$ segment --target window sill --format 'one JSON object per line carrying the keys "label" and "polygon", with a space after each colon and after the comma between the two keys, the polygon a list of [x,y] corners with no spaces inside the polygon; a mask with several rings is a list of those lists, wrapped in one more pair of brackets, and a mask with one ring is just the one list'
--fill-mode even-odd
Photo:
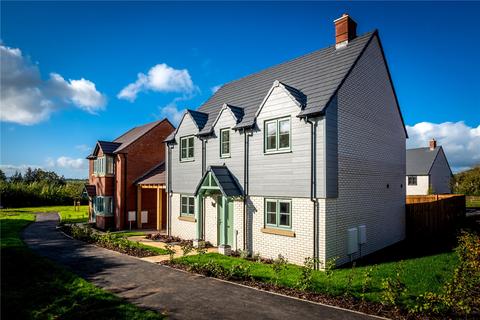
{"label": "window sill", "polygon": [[182,221],[195,222],[196,222],[196,221],[195,217],[191,216],[193,217],[187,216],[179,216],[178,219]]}
{"label": "window sill", "polygon": [[292,151],[290,148],[289,150],[285,150],[271,151],[266,151],[265,150],[264,155],[281,154],[288,153],[292,153]]}
{"label": "window sill", "polygon": [[180,163],[193,162],[196,160],[194,159],[184,159],[180,160]]}
{"label": "window sill", "polygon": [[261,232],[268,234],[271,234],[284,236],[291,237],[295,237],[295,232],[294,232],[290,230],[277,229],[273,228],[270,228],[266,227],[268,228],[263,228],[262,227]]}
{"label": "window sill", "polygon": [[231,155],[221,155],[220,158],[223,159],[231,158]]}

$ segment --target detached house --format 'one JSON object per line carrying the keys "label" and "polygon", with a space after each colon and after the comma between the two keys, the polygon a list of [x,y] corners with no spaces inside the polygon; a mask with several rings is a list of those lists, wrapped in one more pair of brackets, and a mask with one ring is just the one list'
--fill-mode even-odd
{"label": "detached house", "polygon": [[453,175],[447,159],[442,147],[437,145],[436,139],[432,139],[429,143],[429,147],[410,149],[407,150],[406,163],[406,171],[407,195],[427,195],[431,193],[442,194],[451,193],[451,185],[450,185]]}
{"label": "detached house", "polygon": [[90,200],[89,210],[90,214],[89,220],[102,229],[144,228],[164,229],[166,222],[165,170],[165,149],[162,141],[176,129],[168,120],[164,119],[134,128],[112,141],[97,141],[92,154],[88,156],[89,162],[89,183],[84,187]]}
{"label": "detached house", "polygon": [[281,254],[293,263],[302,264],[308,256],[324,261],[338,256],[338,265],[405,239],[405,141],[407,136],[378,32],[374,31],[357,36],[355,22],[346,14],[335,21],[335,41],[333,45],[223,85],[213,96],[196,110],[187,110],[175,131],[166,139],[167,154],[168,232],[172,235],[196,241],[208,241],[227,254],[231,250],[247,250],[273,259]]}

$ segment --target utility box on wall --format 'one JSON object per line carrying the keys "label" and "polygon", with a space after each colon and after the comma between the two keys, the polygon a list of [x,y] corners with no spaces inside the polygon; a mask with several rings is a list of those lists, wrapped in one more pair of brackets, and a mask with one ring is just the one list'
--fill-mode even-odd
{"label": "utility box on wall", "polygon": [[366,227],[365,225],[362,225],[358,227],[359,232],[358,243],[361,245],[366,243],[367,242]]}
{"label": "utility box on wall", "polygon": [[347,239],[348,243],[347,244],[347,254],[350,255],[356,253],[358,250],[358,229],[356,228],[350,228],[349,230],[348,228]]}

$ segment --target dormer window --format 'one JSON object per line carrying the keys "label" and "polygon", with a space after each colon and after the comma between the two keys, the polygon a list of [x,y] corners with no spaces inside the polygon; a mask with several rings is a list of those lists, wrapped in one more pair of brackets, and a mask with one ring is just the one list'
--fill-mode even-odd
{"label": "dormer window", "polygon": [[220,156],[221,158],[225,158],[230,157],[230,129],[226,128],[228,129],[224,129],[220,130]]}
{"label": "dormer window", "polygon": [[194,159],[194,137],[192,136],[187,136],[189,137],[184,137],[180,139],[180,161],[193,161]]}
{"label": "dormer window", "polygon": [[291,141],[291,132],[290,117],[277,119],[265,121],[264,130],[264,147],[265,153],[272,153],[286,151],[290,151]]}

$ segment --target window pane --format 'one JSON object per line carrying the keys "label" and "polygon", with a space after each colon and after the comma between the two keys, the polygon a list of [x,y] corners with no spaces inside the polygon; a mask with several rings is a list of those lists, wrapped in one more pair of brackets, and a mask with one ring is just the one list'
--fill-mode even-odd
{"label": "window pane", "polygon": [[271,136],[267,137],[267,150],[276,149],[276,137],[274,136]]}
{"label": "window pane", "polygon": [[278,224],[276,222],[276,213],[267,213],[267,219],[266,223],[269,224],[274,225]]}
{"label": "window pane", "polygon": [[267,201],[267,210],[265,210],[269,213],[271,212],[276,213],[276,204],[278,204],[274,201]]}
{"label": "window pane", "polygon": [[289,147],[290,139],[290,119],[285,119],[287,120],[283,120],[279,121],[279,148],[287,148]]}
{"label": "window pane", "polygon": [[269,122],[271,123],[267,123],[266,128],[267,126],[267,136],[275,136],[276,134],[276,122]]}
{"label": "window pane", "polygon": [[194,150],[193,146],[191,147],[189,147],[188,150],[188,158],[193,158],[194,156]]}
{"label": "window pane", "polygon": [[181,200],[182,205],[187,205],[188,203],[188,198],[186,197],[182,197]]}
{"label": "window pane", "polygon": [[187,139],[181,139],[181,147],[182,149],[187,147]]}
{"label": "window pane", "polygon": [[266,149],[269,150],[276,149],[277,147],[276,135],[277,127],[276,121],[274,122],[270,122],[266,124]]}
{"label": "window pane", "polygon": [[289,227],[290,225],[290,215],[282,214],[280,214],[280,220],[279,224],[280,226],[284,226]]}
{"label": "window pane", "polygon": [[290,202],[280,202],[280,208],[279,212],[285,214],[289,214],[290,212]]}
{"label": "window pane", "polygon": [[195,199],[196,198],[192,197],[187,198],[189,199],[189,204],[190,206],[194,206],[195,204]]}
{"label": "window pane", "polygon": [[187,150],[183,148],[181,150],[181,159],[183,159],[187,157]]}
{"label": "window pane", "polygon": [[222,145],[222,154],[228,154],[230,153],[229,148],[229,142],[227,141],[228,142],[223,142]]}

